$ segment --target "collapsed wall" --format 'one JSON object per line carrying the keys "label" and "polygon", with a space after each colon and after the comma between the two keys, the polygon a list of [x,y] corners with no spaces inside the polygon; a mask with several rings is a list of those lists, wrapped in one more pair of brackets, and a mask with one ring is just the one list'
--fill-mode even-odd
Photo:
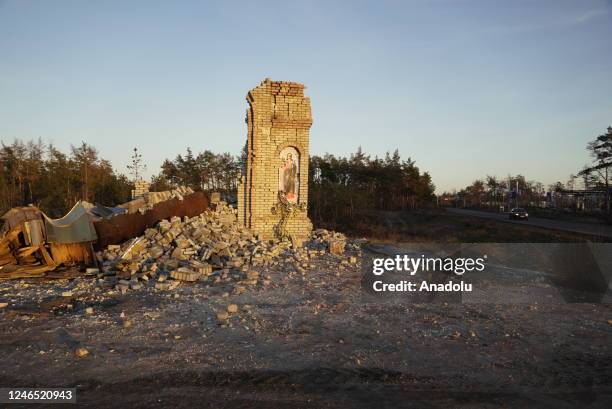
{"label": "collapsed wall", "polygon": [[193,217],[173,217],[168,220],[164,219],[151,228],[147,228],[142,236],[135,237],[121,244],[107,246],[105,250],[96,253],[100,267],[100,274],[114,284],[121,293],[153,285],[158,290],[174,289],[180,281],[206,281],[211,285],[235,280],[234,294],[240,294],[246,287],[258,284],[269,285],[268,273],[262,275],[251,267],[267,267],[283,265],[287,268],[303,271],[309,260],[333,252],[332,261],[340,264],[340,269],[349,263],[356,264],[356,257],[344,258],[346,239],[342,234],[320,229],[312,232],[302,248],[292,248],[289,241],[259,240],[252,231],[237,223],[236,210],[220,202],[212,209],[208,209],[201,214]]}
{"label": "collapsed wall", "polygon": [[97,249],[102,249],[111,244],[118,244],[129,239],[143,234],[146,229],[153,227],[162,220],[174,217],[193,217],[201,214],[209,207],[208,197],[202,192],[195,192],[191,189],[182,187],[171,191],[161,192],[148,192],[138,199],[119,206],[127,210],[127,213],[94,221],[93,225],[97,234],[98,238],[94,246]]}
{"label": "collapsed wall", "polygon": [[279,192],[296,210],[287,221],[286,230],[293,240],[301,241],[308,237],[313,226],[307,216],[309,149],[309,132],[312,122],[310,99],[304,96],[304,85],[292,82],[273,81],[266,79],[260,85],[249,92],[246,98],[249,104],[246,117],[248,132],[246,151],[246,164],[238,190],[238,220],[240,224],[255,231],[264,239],[271,239],[279,235],[274,230],[279,224],[281,216],[271,210],[279,201]]}

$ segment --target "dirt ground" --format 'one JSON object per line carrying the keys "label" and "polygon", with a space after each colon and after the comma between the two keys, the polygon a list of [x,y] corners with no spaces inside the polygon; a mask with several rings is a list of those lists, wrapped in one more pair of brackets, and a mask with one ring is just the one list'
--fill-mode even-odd
{"label": "dirt ground", "polygon": [[[380,302],[364,296],[361,286],[363,272],[357,264],[341,268],[336,257],[328,254],[320,257],[303,273],[288,273],[283,266],[260,268],[271,276],[270,285],[259,284],[236,296],[231,281],[211,285],[208,281],[182,285],[171,291],[155,290],[152,285],[122,295],[90,277],[71,280],[0,282],[0,299],[10,305],[0,310],[0,385],[14,387],[77,387],[77,405],[99,408],[225,407],[408,408],[505,408],[526,407],[537,408],[612,407],[612,309],[610,304],[564,303],[522,304],[413,304],[405,302]],[[223,325],[215,316],[232,303],[240,309]],[[90,353],[79,359],[74,350],[83,347]]]}

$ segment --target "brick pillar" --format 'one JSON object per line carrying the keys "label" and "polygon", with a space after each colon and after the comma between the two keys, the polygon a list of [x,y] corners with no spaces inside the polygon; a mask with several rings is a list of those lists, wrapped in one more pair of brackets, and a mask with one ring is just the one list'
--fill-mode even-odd
{"label": "brick pillar", "polygon": [[145,193],[149,192],[149,190],[150,184],[147,182],[141,179],[134,181],[134,187],[135,187],[131,192],[132,199],[134,199],[138,197],[143,195]]}
{"label": "brick pillar", "polygon": [[[263,239],[274,238],[274,226],[279,222],[279,215],[272,215],[271,208],[276,204],[280,178],[289,178],[283,174],[283,166],[290,166],[286,164],[288,153],[293,160],[298,171],[295,185],[294,202],[308,204],[309,131],[312,124],[310,99],[304,96],[304,85],[298,83],[274,81],[266,79],[257,87],[251,90],[247,96],[248,106],[246,118],[248,128],[247,143],[247,161],[238,190],[238,219],[242,224],[260,234]],[[306,238],[312,229],[312,224],[308,218],[306,210],[301,210],[289,221],[287,229],[292,236],[299,239]]]}

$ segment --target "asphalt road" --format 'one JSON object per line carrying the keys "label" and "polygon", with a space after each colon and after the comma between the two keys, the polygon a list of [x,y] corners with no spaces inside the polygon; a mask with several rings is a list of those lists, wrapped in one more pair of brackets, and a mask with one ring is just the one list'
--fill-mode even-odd
{"label": "asphalt road", "polygon": [[510,220],[507,213],[497,213],[473,210],[452,208],[448,208],[447,211],[456,214],[472,216],[525,225],[524,224],[545,228],[565,231],[593,235],[604,237],[612,238],[612,226],[604,224],[574,222],[548,219],[533,217],[529,217],[529,220]]}

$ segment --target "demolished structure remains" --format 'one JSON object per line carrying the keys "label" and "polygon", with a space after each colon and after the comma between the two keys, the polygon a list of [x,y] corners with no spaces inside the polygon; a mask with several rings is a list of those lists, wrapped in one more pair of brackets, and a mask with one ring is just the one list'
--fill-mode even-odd
{"label": "demolished structure remains", "polygon": [[[266,278],[250,267],[275,265],[281,262],[288,263],[298,269],[310,259],[336,250],[331,243],[344,242],[345,238],[340,234],[321,229],[312,233],[304,247],[294,248],[289,241],[273,240],[262,240],[251,230],[237,222],[236,211],[224,202],[219,202],[214,207],[195,217],[174,217],[160,222],[153,228],[147,229],[142,236],[136,237],[120,245],[109,245],[104,251],[96,253],[102,269],[99,276],[116,283],[116,288],[122,292],[140,289],[146,284],[152,285],[159,290],[173,289],[182,281],[192,282],[206,280],[212,283],[236,281],[235,292],[240,293],[250,286],[258,284],[266,285]],[[340,253],[344,253],[344,244]]]}
{"label": "demolished structure remains", "polygon": [[194,192],[189,188],[179,188],[171,191],[147,193],[136,199],[116,207],[108,207],[80,201],[63,217],[58,219],[51,219],[35,206],[30,206],[11,209],[1,217],[3,224],[0,234],[0,278],[16,278],[39,277],[61,265],[81,264],[87,266],[96,265],[95,249],[100,249],[110,244],[116,244],[143,233],[145,229],[154,226],[161,220],[174,216],[192,216],[200,214],[208,207],[207,197],[201,192]]}
{"label": "demolished structure remains", "polygon": [[308,260],[326,254],[338,262],[349,263],[344,258],[346,239],[342,234],[320,229],[313,232],[311,223],[307,216],[309,130],[312,123],[309,99],[303,94],[304,86],[294,82],[277,82],[267,79],[248,93],[248,155],[245,171],[238,192],[238,210],[221,201],[219,194],[212,193],[212,208],[205,193],[182,188],[166,192],[144,192],[133,200],[114,208],[78,202],[64,218],[52,220],[34,207],[13,209],[4,216],[5,224],[0,240],[0,278],[40,277],[60,264],[78,263],[87,266],[86,274],[97,276],[99,282],[124,292],[149,286],[159,290],[173,289],[182,281],[191,282],[202,280],[213,282],[238,281],[234,291],[241,292],[247,285],[266,284],[267,278],[252,268],[285,264],[298,271],[309,265]]}
{"label": "demolished structure remains", "polygon": [[312,122],[310,99],[304,96],[304,85],[292,82],[273,81],[266,79],[260,85],[249,92],[247,98],[249,105],[246,116],[248,131],[246,150],[247,154],[247,161],[238,190],[238,220],[240,224],[260,234],[263,239],[280,238],[289,237],[296,245],[308,237],[313,226],[307,216],[308,190],[309,142],[309,132]]}

